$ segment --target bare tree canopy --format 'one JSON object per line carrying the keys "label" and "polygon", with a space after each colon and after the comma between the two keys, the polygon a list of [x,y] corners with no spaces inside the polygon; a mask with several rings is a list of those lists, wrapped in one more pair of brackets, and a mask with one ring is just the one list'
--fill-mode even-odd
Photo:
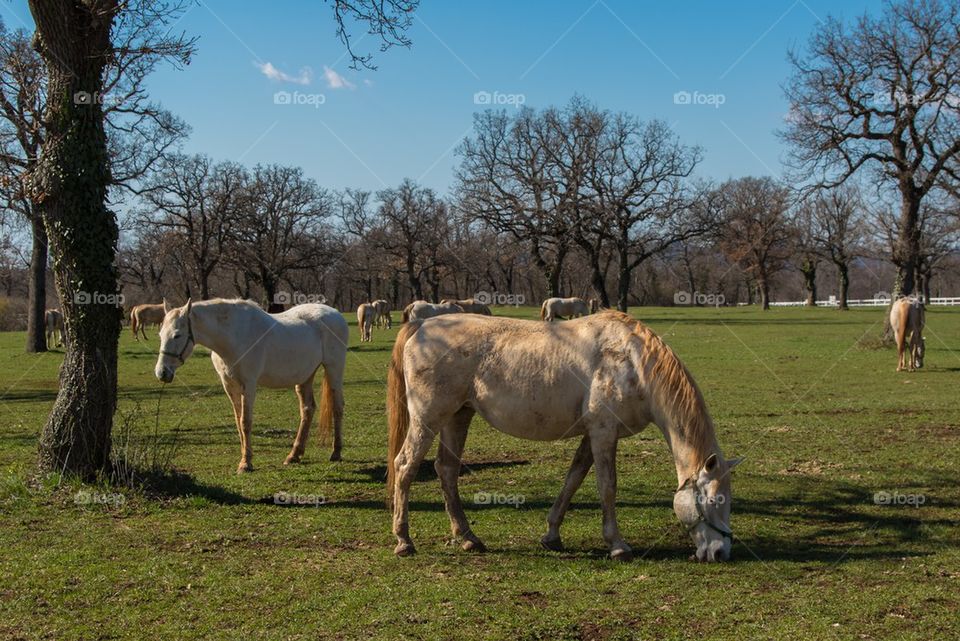
{"label": "bare tree canopy", "polygon": [[943,180],[958,181],[957,160],[960,155],[960,4],[939,0],[902,0],[886,3],[881,16],[862,16],[849,26],[832,17],[814,33],[805,51],[789,54],[793,72],[784,89],[791,108],[783,136],[791,146],[791,159],[799,178],[809,181],[812,186],[829,187],[839,185],[858,173],[868,172],[881,189],[897,190],[901,200],[898,239],[893,256],[899,268],[895,292],[909,293],[915,290],[919,248],[918,217],[922,200]]}

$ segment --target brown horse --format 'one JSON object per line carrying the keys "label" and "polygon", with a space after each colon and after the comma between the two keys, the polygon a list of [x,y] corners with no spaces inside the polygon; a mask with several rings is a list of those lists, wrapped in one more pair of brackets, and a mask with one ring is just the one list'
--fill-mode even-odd
{"label": "brown horse", "polygon": [[477,412],[495,429],[522,438],[544,442],[580,436],[580,443],[563,488],[547,518],[548,531],[541,542],[548,549],[562,549],[559,528],[573,496],[594,463],[603,513],[603,534],[613,559],[628,560],[633,553],[619,532],[615,510],[617,441],[640,432],[651,421],[659,426],[673,455],[678,482],[673,509],[693,539],[699,561],[720,561],[729,558],[732,535],[730,531],[730,469],[740,461],[725,459],[717,442],[711,418],[695,381],[670,348],[647,327],[619,312],[606,312],[556,324],[459,313],[405,325],[397,335],[388,376],[387,406],[389,421],[388,490],[393,496],[393,531],[398,541],[395,553],[403,557],[416,551],[409,533],[409,491],[420,464],[437,434],[441,439],[435,464],[454,536],[463,538],[465,550],[484,551],[484,544],[472,531],[457,488],[462,454],[472,416]]}
{"label": "brown horse", "polygon": [[898,354],[898,365],[896,371],[901,371],[907,367],[906,344],[906,339],[908,332],[910,334],[909,355],[909,371],[922,368],[925,351],[925,342],[922,336],[925,318],[925,309],[922,301],[914,297],[897,299],[891,306],[890,315],[890,323],[895,336]]}
{"label": "brown horse", "polygon": [[449,304],[457,305],[462,308],[465,313],[472,313],[490,316],[493,315],[489,307],[473,298],[468,299],[460,300],[445,299],[440,302],[444,305]]}

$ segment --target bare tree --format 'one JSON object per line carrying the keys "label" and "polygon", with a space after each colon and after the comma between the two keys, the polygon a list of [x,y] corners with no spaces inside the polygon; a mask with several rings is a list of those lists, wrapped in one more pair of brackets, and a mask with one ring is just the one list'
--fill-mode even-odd
{"label": "bare tree", "polygon": [[849,271],[850,263],[863,253],[863,243],[865,239],[864,214],[864,206],[858,189],[851,185],[845,185],[817,194],[810,204],[813,240],[817,251],[837,268],[838,278],[838,307],[842,310],[848,310]]}
{"label": "bare tree", "polygon": [[918,225],[922,201],[946,175],[958,179],[957,162],[960,152],[960,4],[938,0],[888,0],[881,16],[863,16],[848,27],[832,17],[813,34],[806,53],[792,52],[789,57],[794,72],[784,88],[790,104],[789,124],[782,136],[791,144],[793,162],[803,178],[822,188],[835,186],[864,171],[871,171],[876,180],[895,186],[900,198],[897,237],[892,256],[898,271],[893,294],[915,292],[921,240]]}
{"label": "bare tree", "polygon": [[755,281],[762,309],[769,309],[771,280],[774,276],[785,268],[791,255],[795,240],[795,231],[787,219],[788,196],[787,189],[770,178],[746,177],[725,182],[720,188],[722,196],[722,224],[719,229],[719,239],[721,248],[730,259],[739,264],[745,273]]}
{"label": "bare tree", "polygon": [[142,197],[143,207],[139,215],[140,219],[147,224],[170,230],[180,238],[186,265],[192,273],[192,282],[202,300],[210,297],[210,278],[222,260],[230,237],[231,225],[236,217],[247,186],[248,177],[242,166],[227,162],[215,164],[209,157],[201,155],[189,156],[177,155],[166,159],[144,184]]}

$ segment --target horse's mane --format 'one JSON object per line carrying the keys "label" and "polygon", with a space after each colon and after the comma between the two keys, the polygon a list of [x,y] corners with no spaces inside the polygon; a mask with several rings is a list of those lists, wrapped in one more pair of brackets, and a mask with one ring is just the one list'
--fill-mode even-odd
{"label": "horse's mane", "polygon": [[632,332],[641,342],[640,352],[641,366],[646,370],[652,362],[649,372],[654,384],[651,389],[661,409],[673,422],[678,435],[697,453],[697,465],[702,464],[713,451],[716,445],[714,427],[701,392],[693,377],[673,351],[660,337],[642,323],[619,311],[605,310],[598,314],[621,322],[629,326]]}

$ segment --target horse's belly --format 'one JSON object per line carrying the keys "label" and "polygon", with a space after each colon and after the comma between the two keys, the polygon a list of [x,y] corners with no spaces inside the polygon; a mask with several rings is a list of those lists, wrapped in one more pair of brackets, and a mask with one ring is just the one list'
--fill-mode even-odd
{"label": "horse's belly", "polygon": [[520,397],[508,399],[502,397],[494,403],[478,400],[471,403],[480,415],[497,430],[516,437],[531,440],[554,440],[583,435],[585,426],[578,420],[579,412],[576,403],[533,403],[528,399]]}

